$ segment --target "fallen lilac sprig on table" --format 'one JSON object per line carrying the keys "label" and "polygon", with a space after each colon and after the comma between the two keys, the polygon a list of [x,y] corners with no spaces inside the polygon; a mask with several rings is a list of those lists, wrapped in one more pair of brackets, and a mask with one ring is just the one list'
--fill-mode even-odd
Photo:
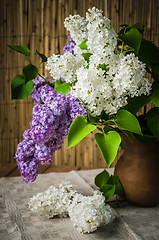
{"label": "fallen lilac sprig on table", "polygon": [[46,215],[49,219],[55,216],[64,217],[69,216],[74,225],[79,232],[87,233],[94,232],[99,226],[104,226],[113,221],[115,217],[112,208],[107,204],[105,204],[105,198],[100,191],[94,191],[92,196],[84,196],[78,193],[73,188],[71,184],[67,182],[62,182],[57,189],[53,186],[50,186],[45,192],[37,194],[30,199],[29,204],[29,208],[33,211],[38,213]]}

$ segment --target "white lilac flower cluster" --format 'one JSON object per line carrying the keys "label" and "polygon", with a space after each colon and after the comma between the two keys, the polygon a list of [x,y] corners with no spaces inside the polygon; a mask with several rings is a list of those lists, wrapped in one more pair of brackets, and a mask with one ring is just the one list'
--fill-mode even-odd
{"label": "white lilac flower cluster", "polygon": [[109,205],[105,205],[105,198],[100,191],[94,191],[93,196],[84,196],[78,193],[72,187],[69,182],[65,182],[60,184],[58,188],[51,186],[43,193],[39,193],[32,197],[29,202],[29,207],[32,211],[41,213],[45,215],[50,218],[55,216],[64,217],[69,216],[74,225],[79,232],[88,233],[95,231],[99,226],[104,226],[113,221],[115,217],[112,209]]}
{"label": "white lilac flower cluster", "polygon": [[43,214],[49,218],[51,218],[55,216],[64,217],[68,216],[68,208],[72,200],[76,193],[76,192],[69,183],[65,182],[64,182],[60,184],[58,188],[51,186],[44,192],[43,193],[39,193],[32,197],[29,202],[29,207],[32,211],[41,213],[42,214]]}
{"label": "white lilac flower cluster", "polygon": [[83,55],[80,55],[77,57],[72,54],[73,53],[67,52],[63,55],[53,54],[52,56],[48,58],[46,69],[50,70],[50,74],[53,78],[57,80],[61,78],[62,78],[67,82],[68,82],[72,83],[76,81],[76,71],[79,67],[86,66],[87,64],[87,63],[82,56]]}
{"label": "white lilac flower cluster", "polygon": [[105,202],[105,198],[100,191],[96,190],[95,192],[94,190],[93,196],[84,196],[80,194],[75,194],[75,195],[72,202],[69,206],[68,210],[71,221],[75,224],[72,224],[76,227],[79,232],[88,233],[95,231],[98,227],[107,225],[109,223],[113,221],[115,217],[113,213],[112,208],[107,204],[106,206]]}
{"label": "white lilac flower cluster", "polygon": [[[72,85],[71,94],[81,100],[89,112],[94,116],[100,115],[103,110],[109,115],[116,114],[119,109],[127,104],[128,97],[140,96],[140,95],[149,93],[151,88],[150,82],[144,76],[146,72],[146,65],[140,61],[133,53],[127,54],[117,53],[116,49],[117,45],[117,34],[110,25],[110,20],[101,14],[103,12],[94,7],[86,12],[86,19],[77,15],[66,18],[64,25],[70,33],[72,40],[76,46],[69,52],[65,50],[63,55],[54,55],[49,58],[46,67],[50,72],[51,76],[56,80],[60,78]],[[81,49],[78,45],[85,41],[88,49]],[[89,59],[85,58],[84,54],[88,54]],[[73,49],[73,55],[71,52]]]}

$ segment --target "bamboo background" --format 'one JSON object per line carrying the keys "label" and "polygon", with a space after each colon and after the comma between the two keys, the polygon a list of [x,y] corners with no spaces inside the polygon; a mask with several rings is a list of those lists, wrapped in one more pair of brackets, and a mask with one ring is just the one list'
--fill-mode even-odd
{"label": "bamboo background", "polygon": [[[1,0],[0,3],[0,115],[0,155],[0,164],[11,163],[15,162],[14,156],[17,144],[22,140],[22,136],[25,129],[29,128],[29,123],[32,117],[32,111],[33,103],[31,97],[24,100],[11,100],[10,85],[14,75],[22,73],[22,69],[28,62],[26,57],[9,49],[6,45],[25,45],[31,49],[31,56],[33,64],[39,64],[40,60],[34,53],[35,49],[49,57],[54,53],[62,53],[62,50],[67,41],[68,33],[65,29],[63,23],[65,18],[70,14],[79,14],[83,17],[89,7],[95,6],[103,11],[106,16],[111,19],[111,24],[118,33],[119,25],[124,23],[131,24],[138,22],[143,22],[145,26],[144,38],[151,40],[159,47],[159,22],[157,17],[159,16],[159,0],[58,0]],[[62,150],[57,151],[54,156],[52,164],[56,166],[75,166],[93,168],[105,167],[106,165],[91,133],[84,140],[75,147],[67,150],[67,139],[65,139]],[[49,75],[43,65],[40,70],[40,74]]]}

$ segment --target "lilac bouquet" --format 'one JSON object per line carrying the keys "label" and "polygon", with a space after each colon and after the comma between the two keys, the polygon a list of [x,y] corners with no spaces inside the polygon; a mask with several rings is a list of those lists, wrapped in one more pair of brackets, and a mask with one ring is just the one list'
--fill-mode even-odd
{"label": "lilac bouquet", "polygon": [[[18,145],[15,157],[17,161],[22,177],[25,182],[34,181],[37,176],[39,163],[46,164],[52,162],[52,153],[61,148],[64,136],[68,135],[68,148],[75,145],[91,132],[97,129],[100,131],[94,135],[96,142],[99,147],[109,168],[114,160],[120,145],[122,144],[120,133],[125,134],[132,142],[134,137],[143,142],[154,142],[159,140],[159,125],[154,123],[159,122],[159,86],[158,82],[159,78],[158,68],[159,50],[152,42],[148,41],[142,37],[144,30],[143,24],[139,23],[130,26],[123,24],[118,35],[110,24],[110,20],[102,15],[102,11],[94,7],[86,12],[86,18],[79,15],[70,16],[66,18],[64,24],[66,28],[70,33],[69,40],[63,50],[63,54],[54,54],[48,58],[44,55],[35,50],[35,54],[38,54],[41,59],[41,63],[47,62],[46,66],[52,78],[52,82],[49,82],[48,78],[39,74],[38,67],[30,63],[23,68],[23,74],[15,76],[12,81],[12,99],[21,99],[26,97],[31,93],[36,105],[33,107],[33,118],[30,124],[30,129],[25,131],[23,136],[24,140]],[[107,200],[114,194],[123,195],[122,187],[118,178],[114,176],[109,176],[106,169],[95,178],[95,184],[100,188]],[[135,113],[152,100],[156,107],[138,118]],[[10,48],[30,57],[30,50],[24,46],[17,46],[9,45]],[[153,84],[144,76],[147,72],[154,78]]]}

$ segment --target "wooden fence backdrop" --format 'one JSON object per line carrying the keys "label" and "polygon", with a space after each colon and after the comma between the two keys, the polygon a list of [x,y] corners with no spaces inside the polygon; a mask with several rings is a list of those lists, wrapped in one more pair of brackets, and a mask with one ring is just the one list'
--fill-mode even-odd
{"label": "wooden fence backdrop", "polygon": [[[33,53],[35,48],[49,57],[54,53],[62,53],[62,50],[67,41],[68,33],[65,29],[63,23],[65,18],[70,14],[79,14],[84,17],[88,8],[95,6],[103,10],[105,15],[111,19],[111,24],[117,32],[120,24],[124,23],[131,24],[138,22],[143,22],[145,26],[145,30],[144,37],[152,41],[159,46],[159,0],[58,0],[1,0],[0,3],[0,87],[0,114],[1,119],[0,132],[0,164],[11,163],[15,162],[14,156],[17,144],[22,140],[23,131],[28,128],[32,117],[32,110],[33,104],[31,96],[25,100],[11,101],[10,84],[15,74],[22,74],[22,68],[27,62],[27,58],[11,50],[7,46],[8,44],[15,45],[23,45],[28,46],[31,50],[31,57],[34,64],[39,64],[39,58]],[[106,166],[101,154],[93,138],[92,133],[75,147],[67,150],[67,138],[64,142],[63,149],[55,153],[52,164],[58,166],[75,166],[93,168],[103,167]],[[48,75],[44,67],[40,67],[41,74]]]}

